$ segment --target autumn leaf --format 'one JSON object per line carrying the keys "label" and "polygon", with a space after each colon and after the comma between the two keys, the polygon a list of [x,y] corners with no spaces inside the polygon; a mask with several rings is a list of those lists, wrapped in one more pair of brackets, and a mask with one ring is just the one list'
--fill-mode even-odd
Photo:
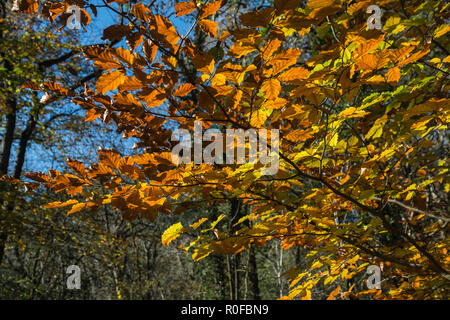
{"label": "autumn leaf", "polygon": [[283,82],[295,82],[295,80],[302,80],[306,79],[309,75],[310,74],[309,70],[306,69],[302,67],[294,67],[282,72],[278,78],[278,79]]}
{"label": "autumn leaf", "polygon": [[245,13],[241,15],[239,17],[242,23],[246,26],[255,28],[260,27],[265,27],[268,25],[272,18],[272,14],[274,10],[273,8],[266,8],[262,10],[255,10],[251,12]]}
{"label": "autumn leaf", "polygon": [[185,229],[182,224],[179,222],[166,229],[162,235],[162,245],[167,246],[174,240],[178,237],[185,231]]}
{"label": "autumn leaf", "polygon": [[[289,290],[285,299],[312,299],[332,290],[327,299],[365,298],[386,299],[445,299],[445,271],[449,269],[448,246],[441,232],[447,220],[445,195],[450,192],[444,136],[448,127],[448,65],[450,57],[445,49],[449,29],[444,2],[430,0],[419,6],[405,0],[401,6],[395,1],[282,0],[266,1],[263,6],[241,6],[229,1],[181,1],[155,15],[144,4],[109,0],[106,3],[125,4],[127,19],[122,23],[95,30],[111,43],[83,47],[84,59],[103,73],[73,72],[72,64],[79,63],[79,58],[67,60],[69,74],[59,71],[66,60],[51,66],[59,80],[24,73],[20,86],[39,92],[47,103],[68,97],[79,107],[86,111],[85,120],[91,121],[100,117],[135,145],[123,155],[112,149],[99,149],[97,161],[88,155],[90,166],[68,158],[67,167],[71,173],[49,170],[48,174],[34,173],[23,176],[38,183],[23,182],[7,175],[0,178],[3,184],[27,185],[28,193],[42,185],[48,190],[38,197],[57,191],[59,201],[46,201],[46,208],[70,207],[69,214],[109,206],[125,219],[145,218],[155,223],[166,223],[157,219],[161,213],[172,214],[175,223],[162,234],[162,243],[166,247],[183,233],[189,233],[191,242],[179,244],[196,261],[214,254],[236,254],[246,249],[277,245],[285,257]],[[205,163],[203,158],[176,165],[172,161],[172,149],[179,147],[172,138],[177,128],[189,132],[235,132],[236,140],[219,142],[214,152],[244,154],[245,163]],[[372,263],[383,267],[383,290],[342,289],[342,284],[360,279]],[[45,2],[41,14],[55,25],[67,23],[66,3]],[[373,4],[383,7],[383,30],[367,30],[368,7]],[[264,128],[271,135],[270,149],[280,156],[270,163],[276,169],[272,175],[265,172],[269,166],[264,148]],[[192,137],[182,137],[188,156],[213,145],[194,144],[194,150],[187,148]],[[15,96],[15,83],[4,73],[12,88],[7,94],[18,101],[35,92],[22,90],[23,97]],[[34,12],[36,1],[21,0],[24,12]],[[103,8],[119,19],[123,15],[110,5]],[[96,79],[95,90],[81,81],[87,76],[88,80]],[[300,247],[303,257],[299,266],[294,256]],[[51,119],[50,109],[35,115]],[[28,29],[32,38],[40,26],[34,25]],[[96,14],[95,4],[83,6]],[[90,21],[83,8],[83,25]],[[233,150],[236,141],[245,148]],[[17,119],[28,118],[21,114],[18,108]],[[257,161],[248,161],[256,151]],[[252,147],[256,131],[258,144]],[[6,188],[8,195],[18,188]],[[245,264],[236,260],[238,269]]]}
{"label": "autumn leaf", "polygon": [[295,9],[301,5],[302,1],[300,0],[275,0],[274,2],[274,6],[278,11],[289,10]]}
{"label": "autumn leaf", "polygon": [[336,1],[334,0],[309,0],[307,6],[314,9],[319,8],[324,8],[332,6]]}
{"label": "autumn leaf", "polygon": [[268,80],[267,80],[262,84],[261,89],[264,94],[266,99],[271,100],[278,98],[278,96],[281,90],[281,86],[280,82],[276,79],[270,79]]}
{"label": "autumn leaf", "polygon": [[125,75],[123,71],[121,70],[115,70],[117,71],[113,71],[106,73],[99,77],[96,84],[96,90],[103,94],[107,93],[109,91],[117,89],[125,80]]}
{"label": "autumn leaf", "polygon": [[78,203],[78,201],[73,199],[71,199],[64,202],[62,202],[58,201],[49,203],[44,206],[46,208],[59,208],[71,205]]}
{"label": "autumn leaf", "polygon": [[214,59],[212,55],[208,53],[197,53],[192,62],[198,71],[208,74],[212,74],[214,70],[214,63],[215,63]]}
{"label": "autumn leaf", "polygon": [[281,45],[281,41],[277,39],[275,39],[270,41],[261,49],[262,53],[262,58],[267,61],[269,60],[280,46]]}
{"label": "autumn leaf", "polygon": [[196,9],[195,3],[191,1],[187,2],[180,2],[175,5],[175,10],[177,18],[178,17],[186,15],[192,12]]}
{"label": "autumn leaf", "polygon": [[13,4],[12,11],[14,11],[22,13],[26,13],[30,14],[36,12],[38,8],[38,1],[32,0],[14,0]]}
{"label": "autumn leaf", "polygon": [[155,29],[152,29],[152,34],[163,44],[167,47],[171,49],[175,48],[177,43],[180,39],[173,25],[169,19],[163,16],[159,15],[155,15],[151,17],[154,19],[154,23]]}
{"label": "autumn leaf", "polygon": [[217,37],[217,26],[215,22],[211,20],[201,20],[198,25],[199,25],[199,27],[211,37]]}
{"label": "autumn leaf", "polygon": [[74,204],[71,209],[67,212],[67,216],[68,215],[78,212],[87,208],[89,206],[85,203],[76,203],[78,204]]}
{"label": "autumn leaf", "polygon": [[263,125],[268,117],[267,113],[263,110],[262,109],[258,109],[251,115],[250,124],[253,127],[259,127]]}
{"label": "autumn leaf", "polygon": [[133,13],[135,17],[142,21],[147,21],[150,14],[151,14],[151,10],[142,4],[136,3],[138,4],[134,4],[133,9]]}
{"label": "autumn leaf", "polygon": [[32,81],[26,81],[22,86],[22,88],[28,88],[34,90],[39,90],[39,86],[35,83]]}
{"label": "autumn leaf", "polygon": [[200,19],[203,19],[211,15],[214,15],[220,9],[222,1],[215,1],[213,2],[207,3],[207,4],[203,6],[201,10]]}
{"label": "autumn leaf", "polygon": [[103,40],[107,39],[111,41],[116,41],[120,40],[131,32],[131,28],[129,26],[125,25],[111,25],[103,30],[103,34],[102,38]]}
{"label": "autumn leaf", "polygon": [[327,298],[327,300],[335,300],[336,298],[336,297],[341,290],[341,287],[339,286],[334,290],[333,290]]}
{"label": "autumn leaf", "polygon": [[386,79],[387,81],[390,85],[395,86],[398,82],[400,78],[400,70],[398,67],[394,67],[394,68],[389,69],[386,74]]}
{"label": "autumn leaf", "polygon": [[188,95],[191,91],[196,89],[197,88],[193,85],[189,83],[181,85],[174,93],[174,96],[184,97],[184,96]]}
{"label": "autumn leaf", "polygon": [[120,91],[132,91],[140,89],[144,87],[144,83],[143,83],[138,79],[135,77],[126,77],[121,85],[118,87]]}
{"label": "autumn leaf", "polygon": [[143,51],[145,55],[148,62],[151,63],[155,59],[158,49],[158,47],[149,40],[145,40],[143,44]]}
{"label": "autumn leaf", "polygon": [[134,57],[129,50],[121,48],[117,48],[112,52],[114,56],[118,58],[121,61],[129,65],[129,66],[133,65],[134,59]]}
{"label": "autumn leaf", "polygon": [[434,34],[434,38],[439,38],[446,34],[450,31],[450,25],[446,24],[441,26],[437,29],[436,30]]}
{"label": "autumn leaf", "polygon": [[256,51],[256,48],[252,46],[243,45],[239,43],[236,43],[229,49],[228,54],[237,58],[242,58],[240,57],[245,56],[254,51]]}
{"label": "autumn leaf", "polygon": [[297,60],[300,55],[300,50],[298,49],[292,48],[282,52],[281,52],[277,54],[270,59],[267,64],[268,66],[272,66],[273,70],[273,74],[277,74],[295,64],[296,64]]}
{"label": "autumn leaf", "polygon": [[282,108],[288,104],[288,100],[287,100],[283,98],[277,98],[274,100],[268,100],[262,104],[262,108],[266,109],[271,110],[281,109]]}
{"label": "autumn leaf", "polygon": [[195,230],[202,224],[209,219],[207,218],[202,218],[200,219],[196,222],[190,225],[191,228]]}

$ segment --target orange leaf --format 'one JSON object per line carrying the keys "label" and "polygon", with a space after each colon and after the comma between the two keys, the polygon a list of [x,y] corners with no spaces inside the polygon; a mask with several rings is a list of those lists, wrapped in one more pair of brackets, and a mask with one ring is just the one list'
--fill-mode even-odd
{"label": "orange leaf", "polygon": [[281,86],[280,82],[276,79],[270,79],[265,81],[261,87],[261,89],[265,95],[265,99],[273,100],[277,98],[281,90]]}
{"label": "orange leaf", "polygon": [[400,78],[400,70],[398,67],[394,67],[394,68],[389,69],[386,74],[387,82],[393,86],[397,84]]}
{"label": "orange leaf", "polygon": [[196,9],[196,7],[194,3],[192,2],[180,2],[175,5],[175,9],[176,17],[178,17],[186,15],[190,13]]}
{"label": "orange leaf", "polygon": [[276,74],[286,69],[295,64],[296,64],[297,60],[297,59],[300,55],[300,50],[295,48],[292,48],[285,51],[283,51],[275,55],[267,64],[269,66],[273,66],[273,73]]}
{"label": "orange leaf", "polygon": [[201,20],[199,23],[199,27],[210,36],[213,37],[217,37],[217,26],[215,22],[211,20]]}
{"label": "orange leaf", "polygon": [[123,71],[121,70],[115,70],[117,71],[112,71],[104,74],[100,76],[96,84],[96,90],[103,94],[107,93],[109,91],[117,89],[125,80],[125,75]]}
{"label": "orange leaf", "polygon": [[336,289],[331,292],[327,299],[328,300],[335,300],[336,297],[339,292],[340,292],[341,288],[339,285]]}
{"label": "orange leaf", "polygon": [[173,95],[176,96],[183,97],[189,94],[191,91],[196,89],[197,88],[193,85],[189,83],[188,83],[181,85],[174,93]]}
{"label": "orange leaf", "polygon": [[13,4],[12,12],[17,12],[30,14],[36,12],[38,8],[38,2],[34,0],[15,0]]}
{"label": "orange leaf", "polygon": [[269,100],[264,103],[263,103],[262,107],[270,110],[279,109],[286,105],[288,102],[286,99],[282,98],[277,98],[274,100]]}
{"label": "orange leaf", "polygon": [[144,85],[140,80],[135,77],[126,77],[123,83],[119,86],[119,90],[122,91],[132,91],[140,89],[144,87]]}
{"label": "orange leaf", "polygon": [[131,66],[132,65],[134,61],[134,57],[129,50],[125,49],[118,47],[120,48],[116,48],[115,51],[112,52],[114,56],[115,56],[121,61]]}
{"label": "orange leaf", "polygon": [[151,14],[151,10],[142,4],[135,4],[133,7],[133,13],[135,17],[142,21],[146,21],[148,20],[148,16]]}
{"label": "orange leaf", "polygon": [[59,208],[71,205],[78,203],[78,201],[73,199],[70,199],[70,200],[63,202],[58,201],[49,203],[44,206],[44,208]]}
{"label": "orange leaf", "polygon": [[247,45],[243,45],[240,43],[236,43],[229,49],[228,54],[237,58],[239,58],[248,54],[256,50],[256,48]]}
{"label": "orange leaf", "polygon": [[302,67],[294,67],[287,70],[281,74],[278,78],[280,81],[285,82],[291,82],[295,80],[301,80],[305,79],[309,76],[310,72],[310,71]]}
{"label": "orange leaf", "polygon": [[202,7],[200,18],[201,19],[205,18],[211,15],[213,15],[220,9],[221,5],[221,1],[217,1],[206,4],[203,8]]}
{"label": "orange leaf", "polygon": [[262,58],[266,61],[268,61],[279,47],[280,47],[281,43],[281,41],[277,39],[275,39],[270,41],[261,49],[262,53]]}
{"label": "orange leaf", "polygon": [[149,40],[146,40],[143,44],[143,51],[145,55],[148,62],[150,63],[154,60],[158,50],[158,47]]}
{"label": "orange leaf", "polygon": [[259,127],[264,124],[268,116],[264,110],[259,109],[252,113],[250,121],[251,126],[255,127]]}

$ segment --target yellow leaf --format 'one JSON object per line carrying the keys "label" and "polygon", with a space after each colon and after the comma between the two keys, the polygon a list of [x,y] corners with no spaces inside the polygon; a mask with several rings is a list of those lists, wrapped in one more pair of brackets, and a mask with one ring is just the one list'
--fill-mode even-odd
{"label": "yellow leaf", "polygon": [[115,56],[120,60],[125,63],[131,66],[132,64],[133,66],[134,58],[134,57],[129,50],[125,49],[118,47],[120,48],[116,48],[115,51],[112,52],[114,56]]}
{"label": "yellow leaf", "polygon": [[265,98],[271,100],[278,98],[278,96],[281,90],[281,86],[280,82],[276,79],[270,79],[265,81],[261,87],[262,92],[265,94]]}
{"label": "yellow leaf", "polygon": [[226,217],[224,216],[226,215],[222,214],[212,223],[211,224],[211,229],[215,228],[220,221],[224,218]]}
{"label": "yellow leaf", "polygon": [[350,5],[347,9],[347,11],[349,14],[353,16],[356,13],[362,10],[367,8],[371,1],[372,0],[362,0],[364,1],[359,1]]}
{"label": "yellow leaf", "polygon": [[269,100],[264,103],[263,102],[262,108],[270,110],[280,109],[288,103],[286,99],[282,98],[277,98],[274,100]]}
{"label": "yellow leaf", "polygon": [[200,219],[196,222],[190,225],[191,228],[195,230],[196,229],[204,222],[208,220],[207,218],[202,218]]}
{"label": "yellow leaf", "polygon": [[357,255],[352,258],[348,260],[347,259],[347,264],[354,264],[361,258],[359,257],[361,256]]}
{"label": "yellow leaf", "polygon": [[345,117],[352,114],[356,111],[356,108],[354,107],[350,107],[342,111],[339,115],[339,116],[343,116]]}
{"label": "yellow leaf", "polygon": [[193,254],[192,257],[195,260],[193,261],[197,261],[207,256],[212,253],[213,249],[213,247],[211,243],[207,243],[200,246],[195,249]]}
{"label": "yellow leaf", "polygon": [[385,84],[385,80],[383,76],[379,75],[375,75],[364,81],[367,83],[375,85],[380,85]]}
{"label": "yellow leaf", "polygon": [[263,110],[259,109],[259,110],[254,111],[251,116],[250,122],[251,126],[255,127],[259,127],[264,124],[268,116],[266,112]]}
{"label": "yellow leaf", "polygon": [[401,67],[410,63],[414,62],[418,60],[429,53],[430,52],[430,48],[429,46],[425,46],[419,51],[414,53],[410,56],[399,63],[398,66]]}
{"label": "yellow leaf", "polygon": [[309,8],[314,8],[312,9],[319,8],[323,8],[328,7],[334,4],[335,2],[335,0],[310,0],[307,5],[308,5]]}
{"label": "yellow leaf", "polygon": [[336,276],[329,275],[324,281],[324,285],[326,285],[335,281],[339,276],[340,275],[334,275]]}
{"label": "yellow leaf", "polygon": [[287,140],[296,142],[301,141],[305,141],[312,137],[313,137],[313,132],[310,130],[297,129],[297,130],[292,131],[284,137],[287,139]]}
{"label": "yellow leaf", "polygon": [[87,206],[87,204],[85,203],[78,203],[74,205],[73,205],[71,209],[67,213],[67,215],[71,215],[70,214],[78,212],[86,208]]}
{"label": "yellow leaf", "polygon": [[450,31],[450,26],[448,25],[443,25],[441,26],[435,30],[434,37],[434,38],[438,38],[444,35],[448,32]]}
{"label": "yellow leaf", "polygon": [[301,300],[311,300],[311,290],[307,289],[306,289],[302,292],[301,296]]}
{"label": "yellow leaf", "polygon": [[280,47],[281,43],[281,41],[277,39],[276,39],[269,41],[261,50],[262,54],[262,58],[266,61],[268,61],[279,47]]}
{"label": "yellow leaf", "polygon": [[185,229],[181,223],[179,222],[166,229],[165,231],[162,235],[162,243],[164,246],[168,246],[170,242],[171,242],[177,238],[181,233],[185,231]]}

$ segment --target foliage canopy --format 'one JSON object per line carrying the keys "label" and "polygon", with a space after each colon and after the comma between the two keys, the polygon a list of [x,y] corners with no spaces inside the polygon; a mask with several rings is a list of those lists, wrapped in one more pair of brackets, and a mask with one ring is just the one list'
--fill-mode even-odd
{"label": "foliage canopy", "polygon": [[[74,159],[67,162],[74,172],[28,173],[27,177],[57,192],[63,191],[74,197],[70,201],[48,203],[49,208],[69,207],[68,214],[107,205],[118,209],[127,220],[142,216],[154,222],[159,214],[180,213],[188,208],[237,199],[253,209],[230,229],[223,228],[224,214],[208,224],[203,216],[193,225],[180,220],[162,235],[162,243],[167,246],[185,232],[196,236],[185,248],[196,261],[214,253],[235,254],[253,245],[260,246],[277,238],[285,249],[297,246],[308,248],[307,270],[295,268],[288,271],[292,289],[286,298],[310,299],[312,288],[320,283],[327,285],[339,279],[348,280],[365,271],[369,264],[383,265],[383,288],[354,292],[337,288],[329,298],[369,295],[379,298],[418,299],[447,297],[450,280],[450,260],[448,254],[448,194],[450,187],[448,175],[449,66],[448,39],[448,4],[444,1],[404,1],[276,0],[270,5],[242,14],[236,30],[222,30],[214,20],[222,14],[222,1],[185,1],[175,5],[175,17],[189,16],[188,32],[181,35],[169,17],[155,14],[140,2],[119,11],[116,5],[127,6],[128,0],[103,2],[123,23],[104,28],[102,38],[118,42],[120,46],[95,46],[86,48],[83,55],[102,71],[94,87],[79,91],[67,90],[56,83],[44,87],[55,94],[74,97],[72,101],[86,110],[86,122],[98,119],[114,123],[125,138],[135,138],[144,152],[135,156],[123,156],[114,150],[102,149],[98,151],[99,162],[88,167]],[[173,164],[171,160],[171,133],[177,128],[194,129],[194,121],[202,120],[205,128],[280,129],[280,168],[275,176],[261,176],[258,165]],[[73,2],[82,8],[82,25],[90,24],[90,12],[96,14],[95,5],[88,0],[47,2],[42,12],[52,20],[59,16],[62,23],[66,23],[65,10]],[[384,13],[382,30],[368,30],[366,8],[372,4],[380,6]],[[197,47],[190,37],[203,32],[213,44],[207,49]],[[18,9],[32,14],[38,7],[34,0],[21,0]],[[291,46],[291,39],[305,39],[300,47]],[[37,85],[27,83],[29,88],[38,89]]]}

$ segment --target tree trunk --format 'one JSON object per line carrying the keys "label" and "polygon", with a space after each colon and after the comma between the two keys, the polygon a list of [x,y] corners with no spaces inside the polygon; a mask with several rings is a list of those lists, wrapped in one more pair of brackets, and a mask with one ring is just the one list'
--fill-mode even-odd
{"label": "tree trunk", "polygon": [[[8,173],[8,169],[10,160],[12,144],[13,142],[16,125],[16,113],[17,109],[16,100],[14,97],[7,97],[6,108],[7,112],[6,119],[6,126],[4,135],[1,146],[0,171],[0,176]],[[5,212],[2,209],[3,212],[0,212],[0,265],[2,263],[8,234],[6,228],[6,217],[2,216]],[[2,193],[6,191],[6,187],[5,183],[0,183],[0,190]],[[4,207],[3,206],[4,199],[0,199],[0,208]]]}
{"label": "tree trunk", "polygon": [[251,298],[254,300],[261,300],[259,285],[258,271],[257,266],[256,258],[255,249],[253,245],[251,245],[249,249],[249,268],[248,273],[250,284],[250,290]]}
{"label": "tree trunk", "polygon": [[225,267],[224,256],[220,254],[218,254],[213,256],[214,261],[215,263],[217,279],[218,289],[218,299],[223,300],[227,299],[226,292],[226,282]]}

